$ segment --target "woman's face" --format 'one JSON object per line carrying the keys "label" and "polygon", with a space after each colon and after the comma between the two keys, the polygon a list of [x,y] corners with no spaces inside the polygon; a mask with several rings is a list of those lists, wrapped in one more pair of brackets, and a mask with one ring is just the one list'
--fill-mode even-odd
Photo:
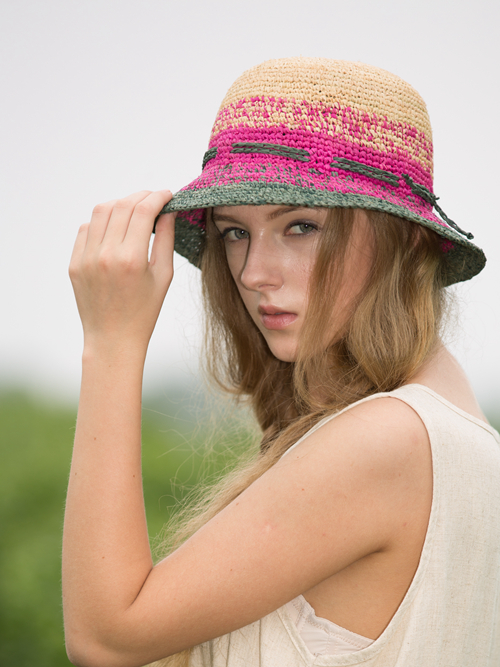
{"label": "woman's face", "polygon": [[[318,245],[327,217],[327,209],[270,205],[260,206],[239,206],[217,207],[213,210],[213,220],[224,240],[228,265],[243,302],[256,325],[266,340],[272,353],[283,362],[296,360],[300,332],[307,316],[309,280],[315,264]],[[340,327],[347,316],[349,302],[359,293],[365,283],[371,264],[370,244],[365,243],[369,233],[369,224],[363,211],[357,211],[352,234],[345,262],[344,279],[336,308],[335,327]]]}

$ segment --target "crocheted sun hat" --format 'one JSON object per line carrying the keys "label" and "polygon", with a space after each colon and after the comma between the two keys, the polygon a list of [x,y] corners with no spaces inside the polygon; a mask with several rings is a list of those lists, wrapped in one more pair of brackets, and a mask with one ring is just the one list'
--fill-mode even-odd
{"label": "crocheted sun hat", "polygon": [[278,204],[314,207],[352,207],[385,211],[433,229],[441,236],[447,284],[467,280],[481,271],[486,261],[483,252],[469,241],[473,235],[460,229],[441,209],[433,192],[433,152],[431,128],[425,104],[417,92],[402,79],[384,70],[360,63],[325,59],[300,57],[267,61],[243,73],[229,90],[217,114],[200,176],[174,195],[162,212],[177,211],[175,250],[199,266],[204,244],[206,208],[217,206]]}

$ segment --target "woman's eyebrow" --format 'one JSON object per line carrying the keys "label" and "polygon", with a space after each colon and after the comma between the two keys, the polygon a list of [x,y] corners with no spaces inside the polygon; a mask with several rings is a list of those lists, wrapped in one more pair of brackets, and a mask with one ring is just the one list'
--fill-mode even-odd
{"label": "woman's eyebrow", "polygon": [[272,220],[278,217],[287,213],[294,212],[298,212],[306,209],[306,207],[290,206],[284,206],[286,207],[281,207],[271,212],[267,217],[268,220]]}
{"label": "woman's eyebrow", "polygon": [[[273,211],[266,216],[268,220],[272,220],[283,215],[287,213],[294,212],[298,212],[303,210],[307,210],[307,207],[288,206],[284,206],[277,209]],[[238,224],[238,220],[229,215],[221,214],[214,212],[212,214],[212,220],[215,222],[230,222]]]}
{"label": "woman's eyebrow", "polygon": [[213,212],[212,215],[212,221],[215,222],[231,222],[237,224],[238,222],[236,219],[228,215],[216,214],[218,213]]}

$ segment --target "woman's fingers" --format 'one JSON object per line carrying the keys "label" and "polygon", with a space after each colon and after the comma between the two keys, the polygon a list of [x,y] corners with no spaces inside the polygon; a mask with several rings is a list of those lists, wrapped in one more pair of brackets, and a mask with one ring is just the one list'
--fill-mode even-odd
{"label": "woman's fingers", "polygon": [[73,281],[76,276],[77,272],[87,241],[89,229],[89,222],[80,226],[74,246],[70,262],[69,269],[70,277]]}
{"label": "woman's fingers", "polygon": [[104,237],[111,214],[114,206],[117,200],[113,200],[108,202],[96,205],[93,210],[87,236],[87,246],[90,248],[95,248],[100,245]]}
{"label": "woman's fingers", "polygon": [[103,239],[103,243],[113,243],[118,244],[123,242],[126,237],[130,223],[138,208],[140,209],[142,202],[147,201],[153,193],[150,191],[140,191],[119,200],[115,201],[108,221]]}
{"label": "woman's fingers", "polygon": [[159,212],[163,207],[172,197],[172,193],[168,190],[163,190],[150,193],[136,204],[128,226],[127,233],[124,243],[129,244],[134,247],[148,247],[155,219]]}
{"label": "woman's fingers", "polygon": [[89,249],[94,249],[104,243],[117,244],[122,243],[126,236],[131,219],[135,211],[136,206],[151,195],[151,191],[143,190],[121,199],[117,199],[104,203],[96,205],[92,214],[88,236],[88,245]]}
{"label": "woman's fingers", "polygon": [[171,191],[166,190],[156,192],[144,191],[138,192],[124,198],[97,205],[93,211],[87,238],[88,250],[93,250],[102,245],[117,245],[127,241],[137,249],[147,247],[153,226],[155,217],[161,209],[172,197]]}
{"label": "woman's fingers", "polygon": [[86,245],[90,226],[89,222],[80,226],[75,242],[71,259],[71,264],[80,257]]}
{"label": "woman's fingers", "polygon": [[165,268],[170,274],[170,281],[173,273],[173,256],[175,232],[174,231],[176,213],[169,213],[161,216],[157,221],[155,235],[151,251],[150,261],[150,265],[155,273],[160,272]]}

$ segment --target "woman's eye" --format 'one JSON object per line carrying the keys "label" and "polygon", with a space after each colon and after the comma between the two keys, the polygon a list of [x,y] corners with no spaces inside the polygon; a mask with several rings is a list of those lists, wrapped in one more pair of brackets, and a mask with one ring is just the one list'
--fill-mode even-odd
{"label": "woman's eye", "polygon": [[292,225],[289,229],[289,233],[293,235],[300,235],[309,234],[313,232],[313,231],[317,231],[317,227],[311,223],[301,222],[300,223],[296,223]]}
{"label": "woman's eye", "polygon": [[248,232],[245,230],[237,228],[228,228],[222,232],[223,239],[230,241],[235,241],[244,240],[248,238]]}

